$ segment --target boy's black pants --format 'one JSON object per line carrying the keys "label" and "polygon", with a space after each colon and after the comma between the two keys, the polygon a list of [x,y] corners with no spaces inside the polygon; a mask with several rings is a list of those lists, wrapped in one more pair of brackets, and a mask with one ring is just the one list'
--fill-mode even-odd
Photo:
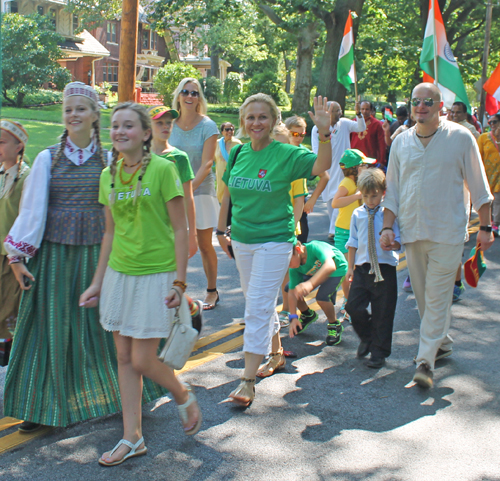
{"label": "boy's black pants", "polygon": [[[360,339],[371,343],[370,351],[374,357],[389,357],[391,352],[393,324],[398,294],[396,267],[386,264],[380,264],[380,268],[384,281],[374,283],[375,274],[369,274],[370,264],[366,263],[355,268],[347,304],[346,310],[350,316],[353,327]],[[371,314],[366,309],[371,302]]]}

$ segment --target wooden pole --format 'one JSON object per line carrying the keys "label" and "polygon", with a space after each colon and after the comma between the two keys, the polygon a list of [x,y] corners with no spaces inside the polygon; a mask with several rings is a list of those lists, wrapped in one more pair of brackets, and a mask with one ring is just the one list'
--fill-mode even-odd
{"label": "wooden pole", "polygon": [[139,0],[123,0],[122,7],[120,43],[119,60],[118,85],[118,98],[119,102],[131,101],[135,99],[135,84],[136,70],[137,48],[139,8]]}
{"label": "wooden pole", "polygon": [[492,14],[492,10],[493,6],[491,0],[489,0],[487,4],[486,16],[485,33],[485,39],[482,64],[481,86],[480,103],[479,116],[478,120],[483,127],[483,121],[485,112],[486,94],[485,89],[484,91],[483,86],[486,81],[487,77],[487,73],[489,50],[490,36],[491,32]]}

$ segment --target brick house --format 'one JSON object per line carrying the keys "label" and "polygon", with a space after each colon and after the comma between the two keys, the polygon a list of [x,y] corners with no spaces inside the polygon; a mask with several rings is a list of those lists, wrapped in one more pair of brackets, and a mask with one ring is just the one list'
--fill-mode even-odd
{"label": "brick house", "polygon": [[95,84],[95,62],[109,56],[110,52],[89,32],[85,30],[79,34],[75,33],[78,27],[78,17],[64,10],[67,0],[2,0],[2,11],[27,15],[37,13],[51,17],[55,30],[64,37],[64,42],[60,45],[65,57],[57,61],[72,73],[74,80],[78,80],[88,84]]}

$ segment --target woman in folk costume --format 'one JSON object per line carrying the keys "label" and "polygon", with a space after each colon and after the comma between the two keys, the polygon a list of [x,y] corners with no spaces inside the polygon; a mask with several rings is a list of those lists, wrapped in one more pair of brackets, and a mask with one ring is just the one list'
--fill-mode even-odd
{"label": "woman in folk costume", "polygon": [[[24,150],[29,136],[23,126],[19,123],[6,120],[1,120],[0,125],[0,241],[6,238],[18,214],[20,201],[24,182],[30,171],[29,167],[23,160]],[[8,339],[12,337],[11,332],[16,322],[21,294],[21,290],[10,267],[6,250],[1,243],[0,248],[0,339]]]}
{"label": "woman in folk costume", "polygon": [[[105,166],[106,152],[101,148],[98,97],[92,88],[80,82],[73,82],[66,86],[63,96],[63,117],[65,129],[59,144],[49,147],[38,155],[25,185],[20,213],[4,243],[15,275],[24,293],[21,303],[5,388],[4,414],[24,420],[19,429],[26,432],[38,429],[41,425],[62,426],[115,412],[120,410],[116,355],[112,335],[101,328],[97,309],[85,309],[79,306],[79,296],[92,280],[97,265],[104,228],[104,207],[98,203],[100,174]],[[149,401],[158,397],[164,392],[160,387],[150,384],[142,400]],[[24,260],[33,258],[26,266]]]}

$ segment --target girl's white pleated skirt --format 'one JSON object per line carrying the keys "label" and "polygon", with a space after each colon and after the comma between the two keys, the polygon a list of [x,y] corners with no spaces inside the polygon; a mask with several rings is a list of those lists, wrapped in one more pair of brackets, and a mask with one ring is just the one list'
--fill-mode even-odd
{"label": "girl's white pleated skirt", "polygon": [[138,339],[165,338],[169,336],[173,319],[174,319],[175,309],[168,309],[163,300],[168,294],[176,277],[176,272],[167,272],[154,274],[135,276],[119,273],[108,266],[103,281],[100,300],[100,322],[105,331],[119,332],[121,335]]}

